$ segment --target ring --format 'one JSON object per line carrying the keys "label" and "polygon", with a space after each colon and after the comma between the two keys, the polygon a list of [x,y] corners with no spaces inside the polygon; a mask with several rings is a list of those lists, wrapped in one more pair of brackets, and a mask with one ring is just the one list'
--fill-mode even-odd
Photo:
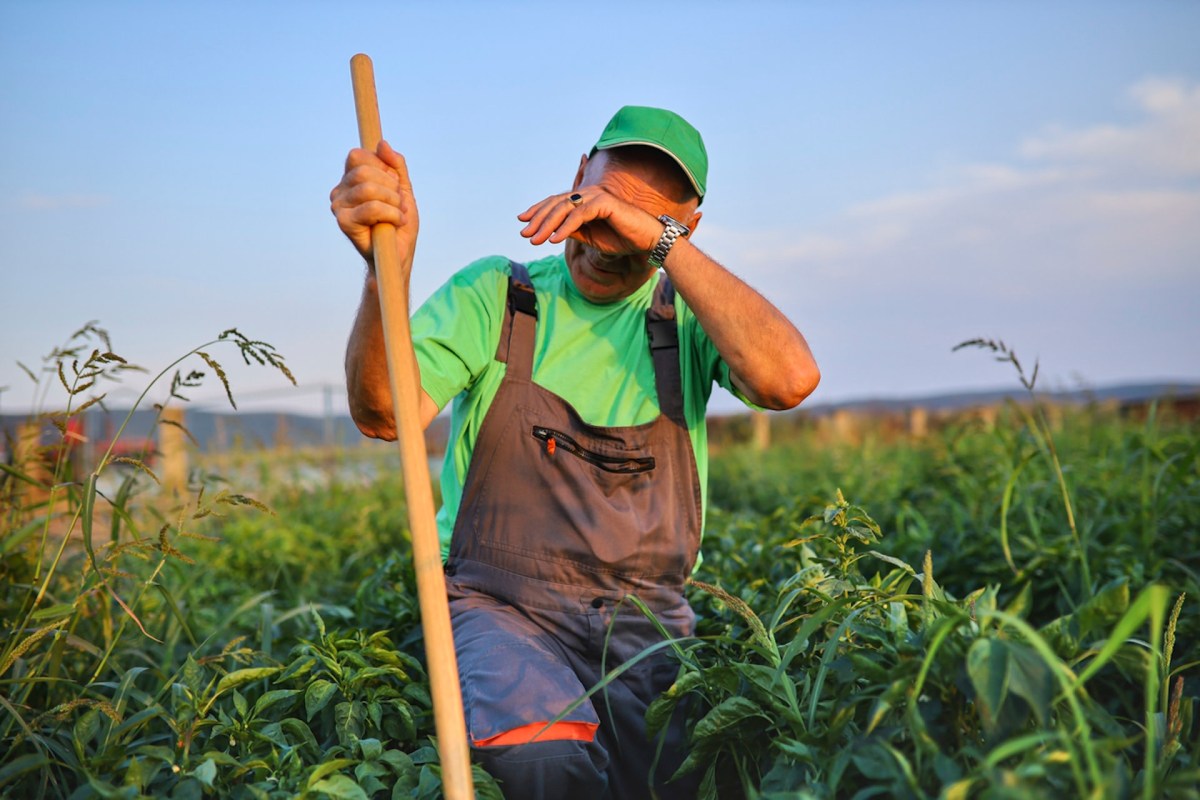
{"label": "ring", "polygon": [[569,202],[574,206],[578,206],[582,204],[583,200],[583,196],[579,193],[573,193],[568,197]]}

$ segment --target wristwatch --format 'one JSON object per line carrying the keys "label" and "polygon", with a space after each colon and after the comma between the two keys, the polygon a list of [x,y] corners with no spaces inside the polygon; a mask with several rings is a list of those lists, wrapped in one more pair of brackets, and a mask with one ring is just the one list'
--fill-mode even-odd
{"label": "wristwatch", "polygon": [[690,229],[666,214],[658,216],[658,220],[664,224],[665,228],[658,242],[649,255],[648,260],[649,264],[656,268],[661,268],[670,250],[678,238],[688,236]]}

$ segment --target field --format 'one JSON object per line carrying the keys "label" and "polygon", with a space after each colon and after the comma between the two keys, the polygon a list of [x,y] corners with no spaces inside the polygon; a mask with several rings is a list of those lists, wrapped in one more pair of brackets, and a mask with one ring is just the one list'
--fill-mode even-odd
{"label": "field", "polygon": [[[993,422],[962,416],[917,439],[867,427],[851,442],[799,432],[760,450],[747,444],[723,447],[713,460],[704,560],[689,591],[700,620],[696,638],[662,643],[680,664],[676,684],[649,711],[652,728],[682,703],[694,719],[688,768],[701,772],[703,797],[810,798],[1200,798],[1200,730],[1194,721],[1200,656],[1200,436],[1196,425],[1153,406],[1133,416],[1097,407],[1054,409],[1035,403],[1002,407]],[[249,488],[202,469],[177,499],[160,490],[144,462],[108,459],[77,481],[66,481],[59,461],[42,477],[18,464],[5,468],[0,526],[0,797],[433,798],[440,786],[400,482],[392,470],[375,479],[300,484],[291,464],[262,462]],[[69,394],[59,425],[126,368],[93,328],[53,356]],[[205,345],[198,370],[173,365],[176,394],[220,368],[212,353],[228,345],[268,368],[283,365],[270,347],[235,334]],[[479,796],[500,797],[500,789],[477,767]]]}

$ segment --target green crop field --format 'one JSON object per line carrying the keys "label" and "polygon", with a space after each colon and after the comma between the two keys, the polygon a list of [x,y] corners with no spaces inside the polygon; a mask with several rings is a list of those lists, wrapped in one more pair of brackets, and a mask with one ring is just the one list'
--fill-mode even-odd
{"label": "green crop field", "polygon": [[[678,661],[677,682],[648,712],[652,732],[681,704],[693,718],[687,768],[702,774],[702,796],[726,798],[1200,798],[1200,732],[1194,718],[1200,671],[1200,441],[1196,424],[1153,405],[1132,416],[1088,406],[1054,410],[1035,402],[1001,408],[993,426],[964,416],[916,439],[865,427],[853,442],[797,433],[759,451],[747,445],[724,446],[713,460],[704,559],[688,592],[700,618],[695,638],[658,644]],[[18,462],[5,468],[0,504],[0,797],[433,798],[441,794],[401,482],[396,475],[299,486],[284,465],[263,463],[251,489],[200,470],[180,499],[168,500],[144,462],[108,458],[74,481],[55,460],[45,476]],[[58,428],[126,368],[93,328],[51,357],[49,379],[70,392]],[[270,348],[234,333],[163,373],[177,394],[216,372],[225,347],[269,368],[283,364]],[[499,798],[503,789],[476,767],[478,795]]]}

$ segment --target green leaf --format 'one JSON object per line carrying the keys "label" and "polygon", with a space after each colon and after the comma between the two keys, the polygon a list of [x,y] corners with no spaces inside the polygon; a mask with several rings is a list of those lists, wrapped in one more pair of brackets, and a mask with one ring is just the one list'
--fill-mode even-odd
{"label": "green leaf", "polygon": [[317,662],[317,658],[310,654],[306,654],[297,658],[290,664],[287,667],[277,679],[276,683],[282,682],[294,677],[300,677],[309,672],[314,667]]}
{"label": "green leaf", "polygon": [[281,729],[290,735],[290,740],[294,744],[298,742],[302,746],[306,746],[319,753],[320,747],[310,727],[303,721],[295,717],[285,717],[280,722]]}
{"label": "green leaf", "polygon": [[18,757],[0,767],[0,788],[25,773],[38,769],[49,764],[49,760],[43,755],[35,753],[30,753]]}
{"label": "green leaf", "polygon": [[268,708],[283,700],[293,697],[303,691],[298,689],[279,689],[266,692],[258,698],[253,708],[252,715],[257,716]]}
{"label": "green leaf", "polygon": [[145,759],[134,756],[129,759],[128,767],[125,771],[122,779],[125,786],[135,787],[142,791],[152,781],[154,777],[162,768],[161,764]]}
{"label": "green leaf", "polygon": [[403,742],[415,739],[416,735],[416,722],[411,707],[407,701],[400,699],[394,699],[387,702],[392,711],[383,718],[383,727],[391,737]]}
{"label": "green leaf", "polygon": [[244,719],[246,718],[248,710],[248,704],[244,696],[236,690],[234,690],[232,697],[235,708],[239,716]]}
{"label": "green leaf", "polygon": [[373,738],[365,738],[358,741],[362,758],[367,761],[372,761],[378,759],[382,753],[383,749],[380,740]]}
{"label": "green leaf", "polygon": [[336,775],[309,787],[313,792],[322,792],[338,800],[369,800],[368,796],[354,780],[344,775]]}
{"label": "green leaf", "polygon": [[31,615],[31,619],[40,622],[53,620],[68,616],[74,612],[74,604],[57,604],[38,610]]}
{"label": "green leaf", "polygon": [[192,771],[192,776],[206,787],[210,789],[214,788],[213,783],[217,773],[217,768],[215,763],[211,758],[206,760]]}
{"label": "green leaf", "polygon": [[100,726],[99,712],[95,708],[91,708],[82,714],[75,724],[73,731],[75,743],[81,750],[85,750],[87,746],[98,733]]}
{"label": "green leaf", "polygon": [[967,670],[975,690],[981,719],[988,730],[994,731],[1000,710],[1008,694],[1010,677],[1010,661],[1008,649],[1003,641],[987,638],[980,638],[973,643],[967,654]]}
{"label": "green leaf", "polygon": [[190,691],[194,695],[200,691],[200,687],[203,681],[203,670],[199,664],[193,659],[192,655],[189,654],[181,671],[181,679],[183,683]]}
{"label": "green leaf", "polygon": [[1043,658],[1032,648],[1020,642],[1010,642],[1008,646],[1010,654],[1009,673],[1009,685],[1012,692],[1022,698],[1029,704],[1041,725],[1045,725],[1050,715],[1050,704],[1057,690],[1056,682],[1051,670]]}
{"label": "green leaf", "polygon": [[335,729],[340,745],[349,748],[364,734],[365,706],[359,701],[337,703],[334,713],[335,721]]}
{"label": "green leaf", "polygon": [[315,789],[315,785],[327,776],[358,763],[357,759],[342,758],[338,758],[319,764],[308,777],[306,781],[306,788]]}
{"label": "green leaf", "polygon": [[396,774],[404,774],[413,770],[413,763],[410,757],[402,751],[397,749],[389,749],[382,753],[379,758],[380,761],[390,766]]}
{"label": "green leaf", "polygon": [[338,691],[338,686],[334,683],[325,679],[315,679],[307,688],[305,692],[305,704],[307,719],[311,721],[314,715],[321,711]]}
{"label": "green leaf", "polygon": [[759,705],[746,697],[734,696],[727,699],[709,711],[696,725],[694,732],[695,738],[699,740],[720,734],[747,719],[756,716],[764,716],[762,710]]}
{"label": "green leaf", "polygon": [[224,676],[217,685],[216,694],[220,694],[229,689],[237,688],[246,684],[275,674],[280,671],[280,667],[255,667],[237,670]]}
{"label": "green leaf", "polygon": [[852,754],[851,759],[856,768],[866,777],[875,781],[882,781],[898,778],[898,773],[896,762],[889,752],[880,746],[876,745],[868,745],[858,749]]}

